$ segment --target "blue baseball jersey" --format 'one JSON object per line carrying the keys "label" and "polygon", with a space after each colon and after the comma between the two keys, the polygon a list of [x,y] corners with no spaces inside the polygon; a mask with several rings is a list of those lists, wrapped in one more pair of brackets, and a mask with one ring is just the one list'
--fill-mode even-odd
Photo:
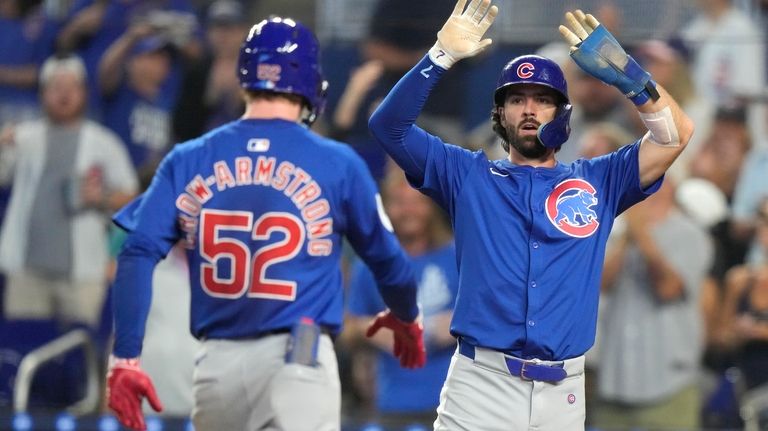
{"label": "blue baseball jersey", "polygon": [[[425,346],[427,350],[427,361],[425,367],[418,369],[404,369],[399,364],[399,360],[387,352],[379,352],[377,368],[376,401],[379,412],[393,413],[433,411],[439,405],[439,396],[456,346],[435,346],[430,343],[430,320],[436,315],[452,311],[458,291],[458,276],[455,246],[451,244],[418,256],[411,257],[418,284],[418,300],[422,310],[425,333]],[[359,260],[352,265],[349,285],[347,307],[351,314],[359,316],[373,316],[387,307],[375,288],[375,281],[372,274]]]}
{"label": "blue baseball jersey", "polygon": [[227,124],[197,139],[176,146],[162,161],[148,190],[116,215],[115,222],[131,232],[118,259],[118,271],[115,283],[116,356],[133,357],[139,355],[151,290],[151,268],[181,239],[187,248],[191,289],[191,333],[198,338],[244,338],[290,327],[304,316],[337,333],[342,323],[343,299],[340,260],[343,234],[373,271],[390,308],[402,319],[411,320],[417,315],[413,271],[390,229],[373,181],[362,160],[346,145],[321,137],[301,125],[290,121],[244,119]]}
{"label": "blue baseball jersey", "polygon": [[460,287],[451,330],[471,344],[506,352],[519,357],[547,360],[562,360],[583,355],[594,343],[600,281],[607,238],[616,216],[658,189],[662,178],[646,189],[640,187],[638,157],[639,141],[606,156],[543,168],[516,165],[507,160],[489,161],[484,154],[447,144],[413,124],[430,90],[444,71],[425,56],[393,89],[371,118],[370,126],[374,135],[406,172],[413,185],[432,198],[450,214],[456,237]]}

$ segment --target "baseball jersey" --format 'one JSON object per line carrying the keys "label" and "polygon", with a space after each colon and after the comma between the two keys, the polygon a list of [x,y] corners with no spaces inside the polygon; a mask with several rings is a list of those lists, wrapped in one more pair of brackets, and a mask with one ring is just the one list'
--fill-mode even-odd
{"label": "baseball jersey", "polygon": [[[376,371],[377,375],[376,396],[377,409],[381,412],[395,413],[432,411],[439,405],[439,395],[456,346],[434,346],[429,343],[431,330],[430,319],[437,315],[452,311],[458,291],[458,277],[455,247],[452,243],[448,245],[411,258],[418,283],[418,301],[422,309],[425,344],[427,351],[427,363],[422,369],[405,369],[400,366],[399,360],[387,352],[379,351]],[[352,267],[349,284],[347,306],[351,314],[361,316],[372,316],[387,308],[376,290],[373,274],[358,260]]]}
{"label": "baseball jersey", "polygon": [[473,152],[446,143],[413,124],[425,99],[444,71],[425,56],[393,89],[371,118],[370,125],[373,134],[405,171],[412,185],[431,197],[449,213],[455,234],[459,272],[459,291],[451,331],[471,344],[502,351],[525,359],[562,360],[583,355],[594,342],[599,288],[606,243],[614,219],[618,214],[655,191],[661,184],[661,178],[644,190],[640,186],[638,159],[639,141],[606,156],[546,168],[516,165],[505,159],[490,162],[481,151]]}
{"label": "baseball jersey", "polygon": [[348,146],[323,138],[293,121],[242,119],[217,129],[197,139],[176,146],[162,161],[148,190],[116,215],[115,222],[131,232],[119,256],[115,290],[116,341],[115,354],[120,357],[136,357],[140,351],[151,289],[151,270],[178,240],[184,241],[187,251],[191,289],[191,333],[198,338],[241,338],[289,328],[302,317],[309,317],[332,332],[340,331],[343,301],[340,263],[342,234],[372,270],[390,309],[401,319],[413,320],[418,313],[415,296],[416,286],[411,267],[392,232],[372,179],[363,162]]}

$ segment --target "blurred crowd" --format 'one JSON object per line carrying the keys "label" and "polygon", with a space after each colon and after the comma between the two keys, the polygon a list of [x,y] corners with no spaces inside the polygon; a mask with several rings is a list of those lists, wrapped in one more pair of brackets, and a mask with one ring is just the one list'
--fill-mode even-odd
{"label": "blurred crowd", "polygon": [[[0,0],[0,269],[3,275],[0,344],[0,409],[11,409],[14,375],[24,354],[72,328],[88,328],[102,354],[108,351],[111,322],[109,286],[123,234],[109,225],[110,215],[145,188],[162,156],[174,145],[239,117],[244,109],[235,72],[240,45],[252,24],[273,13],[292,16],[313,28],[318,5],[314,0],[239,2],[235,0]],[[695,137],[667,175],[663,189],[616,220],[605,263],[597,343],[588,354],[588,425],[601,429],[733,429],[744,425],[740,407],[768,393],[768,40],[768,1],[691,0],[696,11],[671,34],[627,44],[634,58],[662,84],[696,123]],[[449,333],[452,305],[457,293],[458,278],[450,228],[443,213],[427,198],[412,189],[368,133],[366,119],[396,81],[425,54],[455,1],[379,0],[373,4],[367,34],[352,47],[324,45],[326,59],[347,61],[325,65],[343,78],[330,83],[329,105],[314,127],[323,134],[350,144],[365,160],[381,187],[384,203],[399,238],[417,268],[429,366],[421,371],[401,370],[389,353],[392,339],[364,337],[366,323],[384,307],[367,269],[349,252],[347,278],[348,322],[337,342],[344,395],[344,416],[354,424],[374,421],[388,427],[431,423],[456,340]],[[566,44],[553,42],[536,46],[495,43],[487,54],[450,70],[433,93],[417,123],[448,141],[499,158],[506,157],[489,123],[469,124],[470,87],[483,69],[524,52],[535,52],[558,61],[566,73],[573,105],[572,135],[557,156],[561,162],[600,156],[639,139],[646,131],[632,106],[618,91],[583,73],[569,58]],[[187,416],[191,405],[191,373],[196,341],[189,335],[184,253],[173,253],[157,269],[143,361],[171,415]],[[57,360],[57,377],[33,386],[33,407],[61,409],[83,395],[80,377],[76,357]],[[625,10],[606,0],[594,13],[621,41]]]}

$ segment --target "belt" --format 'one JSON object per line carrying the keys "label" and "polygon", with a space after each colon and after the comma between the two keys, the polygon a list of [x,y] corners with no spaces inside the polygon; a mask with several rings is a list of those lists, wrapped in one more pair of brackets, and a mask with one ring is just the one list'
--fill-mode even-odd
{"label": "belt", "polygon": [[[278,328],[260,332],[253,335],[249,335],[224,338],[226,337],[209,337],[205,335],[200,336],[199,339],[202,341],[213,339],[223,339],[235,341],[254,340],[270,336],[290,333],[293,330],[289,327],[287,328]],[[330,328],[325,326],[321,326],[321,334],[327,335],[333,339],[335,338],[333,333]]]}
{"label": "belt", "polygon": [[[547,365],[517,358],[504,354],[505,363],[508,370],[512,375],[517,376],[524,380],[530,380],[548,382],[552,383],[561,381],[567,377],[567,373],[562,364],[560,365]],[[459,338],[459,353],[464,356],[473,360],[475,359],[475,347]],[[503,354],[501,351],[497,353]]]}

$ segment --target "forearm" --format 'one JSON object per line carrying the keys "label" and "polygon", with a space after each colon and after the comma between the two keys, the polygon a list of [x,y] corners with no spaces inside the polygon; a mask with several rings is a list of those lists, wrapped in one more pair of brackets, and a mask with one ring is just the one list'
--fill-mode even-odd
{"label": "forearm", "polygon": [[0,85],[5,85],[26,88],[34,88],[38,82],[38,67],[33,64],[28,65],[12,66],[0,66]]}
{"label": "forearm", "polygon": [[622,269],[625,253],[627,240],[624,238],[619,238],[619,243],[612,247],[605,257],[601,281],[601,292],[609,292],[614,286]]}
{"label": "forearm", "polygon": [[113,351],[115,356],[123,358],[132,358],[140,356],[145,329],[145,324],[150,309],[153,269],[162,256],[144,241],[130,234],[118,258],[117,272],[113,289],[113,310],[115,325],[115,342]]}
{"label": "forearm", "polygon": [[657,89],[660,96],[658,100],[650,100],[644,104],[636,107],[649,131],[643,139],[639,158],[641,183],[644,187],[654,182],[666,171],[685,148],[693,133],[694,125],[692,121],[682,110],[673,98],[659,85]]}
{"label": "forearm", "polygon": [[684,292],[684,283],[682,278],[667,261],[659,249],[651,234],[647,232],[643,232],[634,236],[635,243],[645,261],[652,280],[652,286],[655,295],[661,302],[667,302],[676,300],[683,296]]}
{"label": "forearm", "polygon": [[334,113],[333,119],[334,127],[339,130],[345,131],[350,129],[355,122],[360,105],[365,96],[366,92],[363,92],[349,89],[344,92]]}
{"label": "forearm", "polygon": [[116,191],[108,194],[105,200],[105,205],[108,211],[116,211],[118,210],[127,204],[134,198],[136,197],[136,193],[130,193],[124,192]]}
{"label": "forearm", "polygon": [[413,130],[418,128],[414,124],[422,109],[432,88],[436,85],[445,70],[435,64],[426,56],[398,82],[378,107],[369,120],[369,127],[372,134],[389,155],[412,177],[422,178],[427,157],[427,141],[419,139],[407,139]]}
{"label": "forearm", "polygon": [[101,29],[108,1],[97,0],[91,5],[80,11],[60,32],[56,43],[58,48],[64,52],[74,51],[82,39],[92,36]]}
{"label": "forearm", "polygon": [[98,71],[98,85],[100,90],[103,95],[108,95],[115,91],[120,84],[123,77],[123,72],[122,68],[125,61],[131,48],[137,39],[130,33],[126,33],[111,45],[102,58],[99,64]]}
{"label": "forearm", "polygon": [[393,256],[386,262],[368,265],[374,275],[380,294],[386,305],[396,317],[405,322],[411,322],[415,320],[419,313],[416,296],[417,286],[415,275],[409,262],[402,253]]}

